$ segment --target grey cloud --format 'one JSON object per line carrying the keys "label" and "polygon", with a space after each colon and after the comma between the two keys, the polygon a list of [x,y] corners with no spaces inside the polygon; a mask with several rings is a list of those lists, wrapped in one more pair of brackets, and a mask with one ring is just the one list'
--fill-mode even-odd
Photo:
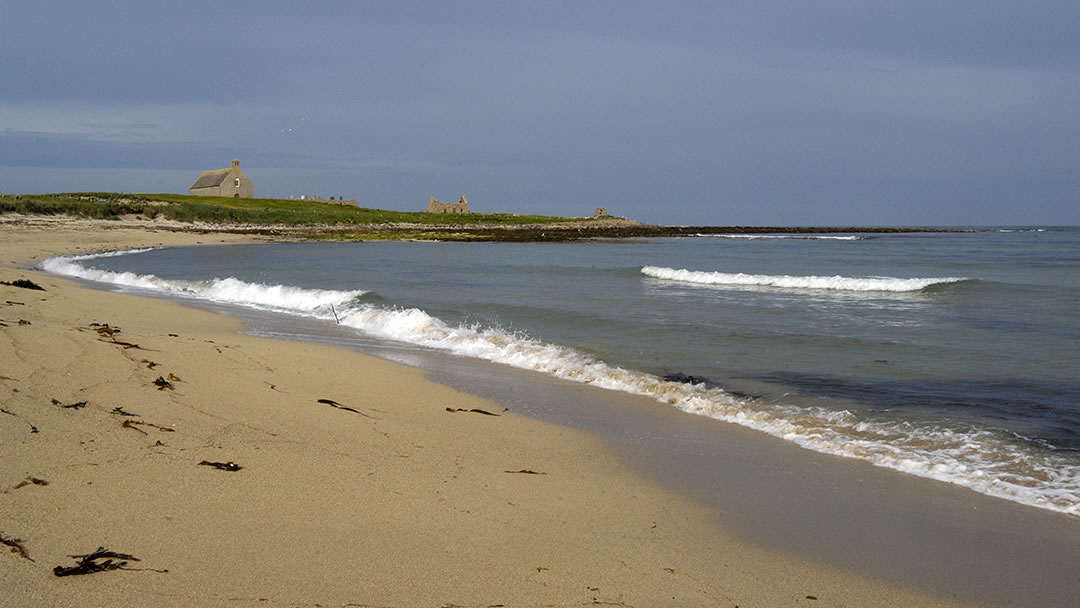
{"label": "grey cloud", "polygon": [[[67,131],[0,123],[0,166],[87,168],[126,168],[138,171],[204,169],[239,155],[247,171],[263,170],[261,193],[285,195],[326,188],[376,205],[409,207],[431,195],[453,197],[465,190],[480,208],[584,214],[597,205],[640,219],[700,223],[833,223],[852,217],[866,223],[953,222],[966,214],[1008,223],[1020,217],[1008,202],[1028,197],[1048,201],[1047,221],[1077,221],[1074,160],[1080,148],[1080,46],[1070,28],[1080,14],[1074,3],[912,2],[891,6],[846,0],[821,3],[701,2],[432,3],[207,3],[170,7],[132,3],[110,8],[22,3],[5,13],[0,40],[0,107],[40,107],[42,116],[54,111]],[[94,108],[87,119],[69,120],[77,107]]]}

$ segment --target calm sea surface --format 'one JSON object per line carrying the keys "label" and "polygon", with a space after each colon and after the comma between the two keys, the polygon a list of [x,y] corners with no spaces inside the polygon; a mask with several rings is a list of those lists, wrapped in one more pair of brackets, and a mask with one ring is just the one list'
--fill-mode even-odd
{"label": "calm sea surface", "polygon": [[1037,507],[1080,515],[1080,228],[1044,228],[933,234],[750,237],[720,236],[558,244],[452,243],[337,243],[210,246],[48,260],[46,270],[116,285],[123,289],[269,310],[283,333],[301,333],[336,321],[358,336],[506,364],[566,379],[648,396],[676,408],[758,429],[814,450],[863,459],[885,467],[961,485]]}

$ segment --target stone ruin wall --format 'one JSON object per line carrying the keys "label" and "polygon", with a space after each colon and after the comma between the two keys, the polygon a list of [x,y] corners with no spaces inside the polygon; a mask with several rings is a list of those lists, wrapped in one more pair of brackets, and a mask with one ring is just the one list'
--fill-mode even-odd
{"label": "stone ruin wall", "polygon": [[428,213],[470,213],[468,200],[463,194],[458,203],[441,202],[433,198],[429,198],[428,209]]}

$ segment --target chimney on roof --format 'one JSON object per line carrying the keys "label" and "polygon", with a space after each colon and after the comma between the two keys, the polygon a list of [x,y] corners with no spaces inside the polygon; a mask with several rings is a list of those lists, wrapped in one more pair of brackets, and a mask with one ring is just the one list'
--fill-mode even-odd
{"label": "chimney on roof", "polygon": [[235,158],[234,158],[232,162],[232,166],[235,170],[236,169],[239,167],[239,160]]}

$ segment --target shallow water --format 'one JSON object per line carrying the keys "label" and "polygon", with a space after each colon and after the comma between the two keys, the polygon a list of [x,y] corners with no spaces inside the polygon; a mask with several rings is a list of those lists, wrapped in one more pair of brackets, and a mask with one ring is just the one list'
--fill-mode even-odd
{"label": "shallow water", "polygon": [[[452,243],[338,243],[211,246],[152,250],[117,256],[55,259],[42,264],[48,270],[155,293],[273,311],[265,332],[319,333],[318,325],[338,322],[360,337],[497,362],[614,390],[647,396],[673,407],[754,428],[806,447],[956,484],[1037,507],[1080,515],[1080,248],[1078,229],[1046,229],[962,233],[739,238],[712,237],[552,244]],[[661,379],[674,371],[708,381],[694,385]]]}

